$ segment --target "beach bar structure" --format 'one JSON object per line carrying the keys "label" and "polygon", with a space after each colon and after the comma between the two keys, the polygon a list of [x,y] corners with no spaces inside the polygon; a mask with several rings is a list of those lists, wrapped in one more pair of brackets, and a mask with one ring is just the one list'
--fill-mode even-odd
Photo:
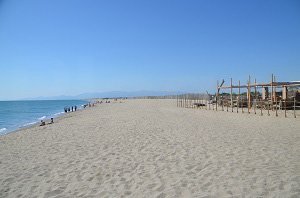
{"label": "beach bar structure", "polygon": [[267,112],[268,116],[272,111],[277,116],[283,113],[285,117],[289,117],[287,115],[292,113],[293,117],[297,117],[296,111],[300,109],[300,81],[295,81],[281,82],[277,81],[274,75],[272,74],[270,82],[266,83],[258,83],[255,79],[252,83],[250,75],[246,84],[241,84],[239,80],[237,84],[233,84],[232,77],[230,80],[230,85],[225,85],[224,79],[221,83],[217,82],[217,89],[215,95],[209,95],[208,92],[206,97],[195,97],[195,95],[189,94],[181,95],[177,96],[177,107],[188,107],[197,108],[201,107],[207,109],[236,112],[245,112],[263,115],[263,112]]}

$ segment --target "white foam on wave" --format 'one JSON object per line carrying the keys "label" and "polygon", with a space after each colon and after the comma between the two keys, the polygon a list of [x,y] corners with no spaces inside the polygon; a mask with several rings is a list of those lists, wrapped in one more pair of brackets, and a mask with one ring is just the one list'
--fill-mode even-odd
{"label": "white foam on wave", "polygon": [[46,116],[41,116],[43,117],[38,118],[38,120],[42,120],[46,118]]}
{"label": "white foam on wave", "polygon": [[8,129],[5,128],[1,128],[0,131],[0,133],[2,133]]}
{"label": "white foam on wave", "polygon": [[38,122],[29,122],[31,123],[27,123],[22,126],[24,127],[36,124]]}
{"label": "white foam on wave", "polygon": [[54,116],[57,116],[64,113],[65,112],[58,112],[60,113],[55,113]]}

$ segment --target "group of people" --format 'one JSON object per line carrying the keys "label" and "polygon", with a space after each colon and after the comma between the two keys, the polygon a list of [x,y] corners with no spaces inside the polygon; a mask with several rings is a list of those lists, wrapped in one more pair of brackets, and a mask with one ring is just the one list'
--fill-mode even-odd
{"label": "group of people", "polygon": [[77,106],[75,106],[77,105],[73,106],[71,108],[69,107],[65,107],[64,110],[65,113],[70,112],[77,111]]}
{"label": "group of people", "polygon": [[[45,121],[41,120],[41,122],[40,126],[45,126],[46,125]],[[51,120],[48,124],[53,124],[54,123],[54,119],[52,117]]]}
{"label": "group of people", "polygon": [[[70,112],[77,111],[77,106],[76,105],[74,106],[68,107],[64,107],[64,111],[65,113]],[[45,126],[46,124],[46,122],[42,120],[41,121],[40,127],[41,126]],[[53,124],[54,123],[54,119],[52,117],[51,120],[48,124]]]}

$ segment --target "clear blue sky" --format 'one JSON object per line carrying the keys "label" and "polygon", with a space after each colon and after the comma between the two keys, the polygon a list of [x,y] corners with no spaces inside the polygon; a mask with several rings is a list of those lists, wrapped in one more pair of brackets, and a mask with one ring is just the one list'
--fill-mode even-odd
{"label": "clear blue sky", "polygon": [[233,78],[245,82],[249,74],[261,81],[268,81],[272,72],[277,76],[278,80],[300,80],[300,0],[294,0],[256,0],[247,1],[219,0],[197,0],[193,1],[185,0],[135,0],[102,0],[0,0],[0,100],[15,99],[40,96],[74,95],[86,92],[121,91],[153,90],[160,91],[213,91],[216,85],[216,80]]}

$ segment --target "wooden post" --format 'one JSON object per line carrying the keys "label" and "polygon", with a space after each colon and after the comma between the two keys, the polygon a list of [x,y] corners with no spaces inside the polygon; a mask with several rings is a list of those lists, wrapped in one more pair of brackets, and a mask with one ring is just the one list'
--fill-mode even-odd
{"label": "wooden post", "polygon": [[[200,104],[200,92],[198,95],[198,99],[197,103]],[[200,108],[200,106],[196,106],[199,108]]]}
{"label": "wooden post", "polygon": [[250,76],[249,74],[248,87],[248,92],[247,90],[248,94],[247,93],[248,97],[248,101],[247,99],[248,107],[248,112],[250,115],[251,101],[251,96],[250,81]]}
{"label": "wooden post", "polygon": [[186,93],[185,98],[185,108],[189,107],[188,106],[188,95]]}
{"label": "wooden post", "polygon": [[243,96],[242,99],[242,113],[244,113],[243,102]]}
{"label": "wooden post", "polygon": [[273,109],[273,75],[272,73],[271,86],[271,97],[272,111]]}
{"label": "wooden post", "polygon": [[187,93],[187,108],[189,108],[189,101],[190,103],[189,99],[189,95]]}
{"label": "wooden post", "polygon": [[285,113],[285,117],[287,117],[286,110],[286,104],[287,100],[285,98],[284,103]]}
{"label": "wooden post", "polygon": [[209,109],[210,111],[210,95],[208,95],[209,99],[208,101]]}
{"label": "wooden post", "polygon": [[267,106],[268,116],[270,116],[269,110],[270,108],[269,104],[269,100],[268,99]]}
{"label": "wooden post", "polygon": [[233,97],[232,93],[233,95],[232,86],[232,79],[231,77],[231,81],[230,90],[231,88],[230,93],[231,105],[232,113],[233,111]]}
{"label": "wooden post", "polygon": [[261,107],[260,105],[261,113],[261,117],[263,115],[262,111],[263,107],[263,100],[261,98]]}
{"label": "wooden post", "polygon": [[[274,87],[274,96],[275,104],[276,118],[278,116],[277,107],[278,109],[277,102],[276,89],[276,84]],[[276,81],[276,79],[274,75],[274,84]]]}
{"label": "wooden post", "polygon": [[183,108],[183,95],[181,95],[181,108]]}
{"label": "wooden post", "polygon": [[294,98],[294,118],[296,118],[296,95]]}
{"label": "wooden post", "polygon": [[238,89],[238,94],[237,107],[237,114],[238,112],[240,100],[240,79],[239,81],[239,86],[238,84],[239,88],[238,87],[239,91]]}
{"label": "wooden post", "polygon": [[256,77],[255,80],[255,87],[254,85],[255,91],[255,100],[254,111],[256,115],[256,111],[257,99],[257,94],[256,81]]}
{"label": "wooden post", "polygon": [[[201,98],[201,94],[199,92],[198,97],[199,95],[198,100],[198,104],[200,104]],[[201,106],[200,105],[197,107],[201,109]]]}
{"label": "wooden post", "polygon": [[227,113],[228,111],[228,100],[227,98],[227,103],[226,108],[227,106]]}
{"label": "wooden post", "polygon": [[214,110],[214,104],[212,100],[212,110]]}
{"label": "wooden post", "polygon": [[276,84],[274,87],[274,84],[276,81],[275,75],[273,75],[274,80],[273,81],[273,86],[274,92],[273,90],[274,97],[273,101],[275,101],[276,103],[276,107],[275,105],[276,108],[276,112],[277,110],[277,103],[276,92]]}
{"label": "wooden post", "polygon": [[283,100],[287,100],[288,98],[288,90],[287,86],[283,86],[282,89],[282,98]]}
{"label": "wooden post", "polygon": [[216,99],[216,112],[217,110],[218,96],[219,92],[219,82],[217,80],[217,91],[215,101]]}
{"label": "wooden post", "polygon": [[275,105],[276,117],[278,117],[277,104],[277,98],[275,98]]}
{"label": "wooden post", "polygon": [[222,107],[222,111],[224,111],[224,98],[221,99]]}

